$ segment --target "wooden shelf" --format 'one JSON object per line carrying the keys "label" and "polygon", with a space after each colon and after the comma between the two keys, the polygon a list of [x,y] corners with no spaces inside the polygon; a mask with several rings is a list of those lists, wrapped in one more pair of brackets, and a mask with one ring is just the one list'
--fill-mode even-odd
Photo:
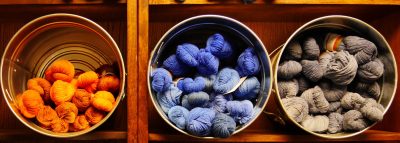
{"label": "wooden shelf", "polygon": [[183,142],[203,142],[207,141],[218,142],[312,142],[333,141],[396,141],[400,140],[400,133],[396,132],[392,132],[375,130],[369,130],[357,136],[349,138],[333,140],[329,140],[321,138],[316,137],[309,134],[295,134],[281,133],[274,131],[262,131],[264,132],[246,130],[227,139],[218,139],[204,140],[191,137],[181,134],[157,133],[149,133],[149,141],[159,141],[178,142],[176,141]]}
{"label": "wooden shelf", "polygon": [[[400,1],[396,0],[320,0],[322,1],[314,0],[255,0],[252,2],[246,3],[249,4],[267,4],[265,5],[274,4],[348,4],[355,5],[353,4],[370,5],[400,5]],[[243,0],[183,0],[183,2],[181,2],[174,0],[149,0],[149,4],[152,5],[165,5],[186,4],[193,4],[198,5],[205,4],[209,5],[214,4],[224,4],[222,5],[231,4],[246,4]]]}
{"label": "wooden shelf", "polygon": [[2,0],[1,2],[0,0],[0,5],[17,5],[34,4],[102,4],[119,3],[126,3],[126,0]]}

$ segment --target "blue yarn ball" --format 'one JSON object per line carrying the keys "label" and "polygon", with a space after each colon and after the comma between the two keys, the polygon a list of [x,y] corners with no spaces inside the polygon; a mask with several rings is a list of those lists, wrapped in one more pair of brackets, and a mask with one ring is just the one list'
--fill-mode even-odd
{"label": "blue yarn ball", "polygon": [[188,97],[190,97],[188,95],[184,95],[182,98],[181,105],[186,108],[186,109],[191,110],[192,108],[190,105],[188,101]]}
{"label": "blue yarn ball", "polygon": [[189,112],[187,109],[181,106],[175,106],[171,108],[170,109],[168,112],[168,117],[170,121],[174,123],[177,127],[181,129],[185,129],[187,123]]}
{"label": "blue yarn ball", "polygon": [[211,132],[212,126],[212,122],[215,117],[215,113],[213,110],[206,108],[202,108],[198,107],[193,109],[189,112],[188,121],[187,128],[186,128],[190,134],[198,136],[206,136],[210,134]]}
{"label": "blue yarn ball", "polygon": [[248,100],[244,100],[242,101],[228,101],[226,106],[227,108],[228,113],[234,120],[240,124],[244,124],[248,122],[252,118],[253,112],[253,104]]}
{"label": "blue yarn ball", "polygon": [[160,105],[163,111],[167,114],[170,109],[170,108],[180,104],[180,98],[182,94],[182,91],[180,90],[172,84],[173,85],[170,85],[169,89],[163,92],[161,92],[157,93],[157,98],[158,102]]}
{"label": "blue yarn ball", "polygon": [[225,113],[226,109],[226,104],[228,100],[223,96],[225,95],[217,95],[217,97],[216,95],[212,101],[211,100],[210,106],[212,107],[209,107],[217,112],[221,113]]}
{"label": "blue yarn ball", "polygon": [[236,128],[236,123],[233,118],[225,114],[221,113],[217,113],[212,123],[212,129],[214,136],[222,138],[226,138],[232,135]]}
{"label": "blue yarn ball", "polygon": [[207,104],[209,100],[209,95],[207,93],[200,91],[202,92],[194,92],[189,94],[187,100],[187,101],[192,108],[195,107],[203,107],[207,106]]}
{"label": "blue yarn ball", "polygon": [[199,48],[195,45],[189,43],[185,43],[181,45],[179,45],[177,46],[176,55],[179,60],[187,65],[191,67],[194,67],[198,65],[197,58],[199,52]]}
{"label": "blue yarn ball", "polygon": [[260,83],[256,77],[250,77],[252,78],[247,78],[234,93],[233,93],[236,98],[240,100],[246,100],[244,99],[250,100],[255,98],[258,94],[260,90]]}
{"label": "blue yarn ball", "polygon": [[229,58],[232,55],[233,51],[233,50],[229,42],[227,42],[221,34],[217,33],[208,38],[206,46],[206,50],[210,52],[217,57],[223,59]]}
{"label": "blue yarn ball", "polygon": [[214,80],[213,88],[215,92],[220,93],[225,93],[231,90],[235,85],[239,83],[240,79],[240,77],[237,71],[233,69],[229,68],[225,68],[220,71],[219,72],[215,81]]}
{"label": "blue yarn ball", "polygon": [[202,77],[197,77],[193,80],[192,78],[186,78],[182,80],[179,80],[177,84],[178,88],[186,93],[198,92],[203,90],[205,88],[206,84],[206,80]]}
{"label": "blue yarn ball", "polygon": [[205,90],[207,91],[211,91],[213,88],[213,84],[216,78],[216,75],[209,75],[211,76],[203,77],[205,80]]}
{"label": "blue yarn ball", "polygon": [[203,49],[202,48],[198,54],[197,59],[198,63],[197,70],[199,74],[204,75],[212,75],[217,73],[218,71],[219,63],[219,59],[214,56],[214,55],[209,52],[207,52]]}
{"label": "blue yarn ball", "polygon": [[174,54],[170,56],[163,62],[163,66],[170,71],[171,71],[171,73],[175,76],[180,76],[185,74],[189,71],[189,67],[183,63],[178,60],[175,54]]}
{"label": "blue yarn ball", "polygon": [[252,75],[256,75],[260,70],[260,63],[258,58],[253,48],[248,48],[242,53],[241,53],[237,61],[237,65],[238,64],[236,69],[237,69],[241,77],[246,76]]}
{"label": "blue yarn ball", "polygon": [[157,68],[151,73],[152,81],[151,85],[153,90],[155,90],[157,92],[162,92],[168,90],[168,89],[172,83],[172,78],[169,72],[163,68]]}

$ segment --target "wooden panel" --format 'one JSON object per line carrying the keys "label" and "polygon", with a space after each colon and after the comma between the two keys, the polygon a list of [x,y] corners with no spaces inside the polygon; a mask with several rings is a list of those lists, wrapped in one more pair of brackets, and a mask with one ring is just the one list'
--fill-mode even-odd
{"label": "wooden panel", "polygon": [[[332,6],[320,5],[252,5],[241,6],[229,5],[224,6],[218,5],[187,5],[183,6],[175,5],[166,6],[160,5],[155,6],[150,6],[149,49],[153,49],[159,39],[167,30],[179,22],[185,19],[196,15],[214,13],[229,16],[242,22],[253,30],[261,39],[269,52],[282,45],[293,32],[301,26],[312,19],[327,15],[338,14],[351,16],[362,20],[375,26],[385,36],[392,47],[398,60],[400,59],[399,41],[400,39],[400,21],[392,20],[400,16],[399,12],[400,6],[372,6],[336,5]],[[266,115],[262,114],[254,123],[241,133],[223,141],[231,142],[250,141],[295,141],[299,140],[306,141],[310,139],[314,141],[324,141],[320,139],[307,134],[299,129],[289,126],[283,127],[268,119]],[[396,113],[399,107],[400,97],[396,96],[394,103],[385,117],[385,119],[374,127],[375,131],[368,131],[367,133],[345,140],[398,140],[399,136],[400,122],[400,115]],[[188,141],[199,141],[199,140],[185,136],[172,128],[159,116],[152,104],[150,99],[148,99],[149,137],[149,141],[160,141],[164,140],[173,141],[181,140]],[[267,105],[266,110],[276,112],[276,105],[272,98]],[[396,131],[394,132],[385,132],[387,131]],[[253,13],[257,10],[257,14]],[[376,130],[382,130],[382,132]]]}
{"label": "wooden panel", "polygon": [[0,5],[19,4],[17,5],[26,4],[95,4],[112,3],[126,3],[126,0],[2,0],[1,2],[0,0]]}
{"label": "wooden panel", "polygon": [[[396,0],[319,0],[321,1],[313,0],[254,0],[253,2],[249,2],[249,3],[254,4],[356,4],[377,5],[387,5],[392,4],[399,5],[400,1]],[[151,0],[149,1],[150,5],[160,5],[185,4],[244,4],[244,0],[182,0],[181,2],[176,0]]]}
{"label": "wooden panel", "polygon": [[[25,5],[16,7],[12,6],[8,7],[3,5],[4,6],[0,6],[0,55],[3,54],[5,46],[17,30],[32,19],[47,14],[58,12],[64,12],[76,14],[84,16],[94,21],[104,28],[113,38],[119,47],[125,60],[127,51],[126,40],[127,35],[126,30],[127,30],[126,17],[126,5],[116,5],[112,7],[99,5],[95,6],[49,6],[44,7],[40,6],[31,6]],[[74,138],[74,140],[98,140],[119,139],[126,140],[127,120],[127,100],[122,100],[111,117],[100,127],[88,134],[80,137]],[[30,139],[35,138],[43,140],[49,140],[54,139],[37,133],[27,128],[12,114],[2,97],[0,100],[0,140],[5,139],[12,139],[14,140],[18,137],[25,135]],[[93,7],[96,7],[98,13],[88,11],[80,8],[87,8],[93,10]],[[41,7],[45,10],[40,11]],[[24,14],[20,13],[25,10]]]}

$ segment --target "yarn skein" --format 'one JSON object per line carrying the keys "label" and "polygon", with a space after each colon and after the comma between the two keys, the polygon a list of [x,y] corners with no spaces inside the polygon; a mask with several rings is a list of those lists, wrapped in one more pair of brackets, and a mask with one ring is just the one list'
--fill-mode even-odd
{"label": "yarn skein", "polygon": [[319,64],[323,72],[323,74],[324,76],[327,70],[328,66],[328,65],[333,57],[334,55],[334,53],[332,52],[327,52],[329,51],[322,53],[319,57]]}
{"label": "yarn skein", "polygon": [[241,77],[245,76],[249,76],[256,75],[260,70],[260,63],[256,53],[255,54],[254,48],[247,48],[242,52],[238,58],[237,63],[237,67],[239,74]]}
{"label": "yarn skein", "polygon": [[181,45],[179,45],[177,46],[176,53],[177,58],[182,62],[191,67],[194,67],[198,65],[197,58],[199,52],[199,48],[195,45],[190,43],[185,43]]}
{"label": "yarn skein", "polygon": [[206,106],[207,102],[208,104],[209,99],[209,95],[206,93],[201,91],[199,92],[194,92],[189,94],[187,100],[187,101],[190,106],[190,107],[194,108],[195,107],[202,107]]}
{"label": "yarn skein", "polygon": [[198,136],[206,136],[210,134],[212,129],[212,121],[214,120],[215,116],[216,113],[212,110],[207,108],[204,108],[196,107],[189,112],[188,119],[188,123],[186,128],[190,134]]}
{"label": "yarn skein", "polygon": [[351,55],[346,51],[339,51],[341,52],[336,52],[334,56],[331,60],[327,67],[326,73],[325,74],[325,78],[329,79],[333,82],[338,85],[347,85],[351,83],[355,77],[357,72],[358,65],[354,57]]}
{"label": "yarn skein", "polygon": [[332,102],[336,101],[340,101],[340,100],[344,95],[347,91],[347,86],[344,86],[336,85],[328,81],[324,80],[319,83],[319,86],[322,90],[327,101]]}
{"label": "yarn skein", "polygon": [[376,59],[365,64],[360,66],[357,72],[357,75],[358,79],[359,79],[366,82],[371,82],[375,81],[381,77],[383,75],[384,71],[384,65],[381,61],[380,59],[376,58]]}
{"label": "yarn skein", "polygon": [[161,92],[157,93],[157,100],[161,107],[164,112],[167,113],[170,109],[171,108],[175,106],[180,104],[180,98],[182,94],[182,91],[178,89],[178,88],[173,85],[170,85],[169,89],[163,92]]}
{"label": "yarn skein", "polygon": [[297,80],[295,79],[291,79],[293,80],[282,80],[278,81],[278,91],[281,98],[290,97],[294,97],[298,94],[299,90],[299,85]]}
{"label": "yarn skein", "polygon": [[217,113],[213,121],[212,122],[212,131],[214,136],[222,138],[226,138],[232,135],[232,134],[235,130],[236,126],[236,123],[233,118],[225,114],[221,113]]}
{"label": "yarn skein", "polygon": [[302,75],[297,78],[298,85],[298,89],[299,89],[298,93],[300,93],[300,94],[311,87],[312,85],[311,86],[311,81],[310,81]]}
{"label": "yarn skein", "polygon": [[188,119],[189,111],[185,108],[181,106],[175,106],[171,108],[170,109],[168,112],[168,117],[170,121],[174,123],[177,127],[181,129],[185,129]]}
{"label": "yarn skein", "polygon": [[245,100],[241,101],[229,101],[226,103],[226,107],[229,115],[230,116],[237,122],[240,124],[244,124],[248,122],[252,118],[253,114],[253,104],[248,100]]}
{"label": "yarn skein", "polygon": [[198,92],[204,90],[206,85],[206,80],[202,77],[197,77],[193,80],[192,78],[186,78],[182,80],[179,80],[177,84],[177,87],[181,90],[186,93]]}
{"label": "yarn skein", "polygon": [[239,83],[240,79],[239,74],[236,70],[229,68],[225,68],[220,71],[219,72],[217,76],[215,82],[214,80],[213,88],[215,92],[220,93],[225,93],[231,90],[235,85]]}
{"label": "yarn skein", "polygon": [[328,132],[332,134],[337,133],[341,131],[343,127],[343,115],[342,115],[338,113],[330,113],[329,115],[329,119]]}
{"label": "yarn skein", "polygon": [[223,96],[225,95],[218,95],[214,97],[211,102],[210,106],[211,106],[210,108],[215,110],[217,112],[221,113],[225,113],[226,111],[226,103],[229,101]]}
{"label": "yarn skein", "polygon": [[295,121],[299,123],[303,121],[309,113],[309,109],[308,104],[306,100],[300,97],[291,97],[289,98],[284,98],[282,99],[282,103],[286,112],[290,118],[294,119]]}
{"label": "yarn skein", "polygon": [[170,71],[174,76],[181,76],[185,74],[189,71],[189,66],[188,66],[183,63],[179,61],[175,54],[172,55],[168,57],[168,58],[164,60],[163,64],[163,68],[164,67]]}
{"label": "yarn skein", "polygon": [[324,72],[322,68],[320,66],[318,61],[316,60],[311,61],[309,60],[303,60],[301,61],[302,69],[302,74],[309,79],[314,82],[316,82],[322,78],[324,74]]}
{"label": "yarn skein", "polygon": [[291,60],[298,60],[302,58],[302,49],[301,45],[297,42],[291,42],[287,47],[284,53],[286,59]]}
{"label": "yarn skein", "polygon": [[227,42],[223,36],[221,34],[217,33],[212,35],[207,39],[206,48],[206,50],[210,52],[217,57],[221,59],[226,59],[230,57],[232,55],[233,51],[233,50],[229,42]]}
{"label": "yarn skein", "polygon": [[380,94],[381,90],[379,85],[378,82],[369,83],[357,82],[355,86],[355,91],[360,94],[363,95],[364,95],[364,93],[368,94],[368,97],[374,98],[375,99],[379,99]]}
{"label": "yarn skein", "polygon": [[233,94],[237,99],[242,100],[250,100],[255,98],[258,94],[260,90],[260,83],[256,77],[250,77],[245,80]]}
{"label": "yarn skein", "polygon": [[377,101],[371,98],[367,98],[363,106],[360,110],[360,111],[364,117],[372,121],[379,121],[383,119],[383,117],[384,107],[380,104],[376,102]]}
{"label": "yarn skein", "polygon": [[358,131],[364,129],[368,126],[367,121],[363,118],[362,113],[356,110],[351,110],[347,112],[343,115],[343,129],[347,131]]}
{"label": "yarn skein", "polygon": [[354,109],[356,110],[360,109],[363,104],[364,104],[365,101],[366,100],[362,97],[357,93],[350,92],[346,92],[346,93],[341,100],[341,104],[343,108],[351,110]]}
{"label": "yarn skein", "polygon": [[152,81],[151,85],[154,91],[155,90],[157,92],[162,92],[168,90],[168,89],[172,83],[172,78],[169,72],[163,68],[158,68],[151,73]]}
{"label": "yarn skein", "polygon": [[301,98],[304,98],[307,102],[310,109],[309,108],[310,113],[326,113],[329,109],[329,103],[326,99],[321,88],[318,86],[313,87],[315,88],[311,88],[305,91],[301,94]]}
{"label": "yarn skein", "polygon": [[329,122],[329,118],[325,115],[319,115],[315,116],[307,116],[305,120],[301,122],[301,125],[307,130],[319,133],[322,133],[328,130]]}
{"label": "yarn skein", "polygon": [[217,74],[219,65],[219,59],[209,52],[208,52],[203,49],[202,48],[198,54],[197,59],[198,63],[197,67],[196,67],[199,74],[202,75],[210,75]]}
{"label": "yarn skein", "polygon": [[320,54],[320,49],[315,39],[311,37],[310,37],[306,38],[306,39],[303,44],[303,59],[313,60],[317,60]]}
{"label": "yarn skein", "polygon": [[291,60],[287,61],[285,61],[280,64],[279,64],[277,73],[279,78],[287,79],[291,79],[302,71],[302,66],[299,62]]}
{"label": "yarn skein", "polygon": [[344,48],[343,49],[347,51],[351,54],[353,54],[356,60],[359,65],[362,65],[373,60],[377,57],[378,54],[376,45],[370,41],[367,40],[363,38],[356,36],[346,36],[342,41]]}

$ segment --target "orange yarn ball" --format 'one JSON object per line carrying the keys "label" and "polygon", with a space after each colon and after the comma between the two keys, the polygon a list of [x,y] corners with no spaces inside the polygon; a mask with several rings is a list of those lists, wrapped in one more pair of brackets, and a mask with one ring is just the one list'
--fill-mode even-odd
{"label": "orange yarn ball", "polygon": [[68,123],[73,123],[78,115],[78,108],[73,103],[69,102],[63,102],[63,103],[56,107],[55,110],[60,118],[61,119]]}
{"label": "orange yarn ball", "polygon": [[97,88],[98,81],[99,81],[97,73],[96,73],[93,71],[88,71],[78,76],[77,83],[78,88],[82,88],[88,91],[89,92],[94,93]]}
{"label": "orange yarn ball", "polygon": [[36,117],[37,121],[39,122],[41,126],[48,129],[49,128],[51,128],[51,125],[55,123],[59,118],[55,110],[54,110],[49,106],[44,106],[44,107],[40,109]]}
{"label": "orange yarn ball", "polygon": [[77,89],[72,99],[72,101],[77,107],[80,112],[84,112],[90,105],[91,103],[91,96],[94,95],[90,93],[83,89]]}
{"label": "orange yarn ball", "polygon": [[105,116],[104,112],[101,111],[94,108],[95,107],[90,107],[86,110],[85,115],[85,116],[88,122],[92,125],[99,123]]}
{"label": "orange yarn ball", "polygon": [[109,75],[105,76],[102,76],[104,77],[100,78],[98,85],[98,90],[102,90],[107,91],[114,93],[118,91],[119,90],[120,82],[119,78],[114,75]]}
{"label": "orange yarn ball", "polygon": [[59,80],[70,82],[73,78],[75,74],[75,72],[74,65],[70,62],[67,60],[59,60],[52,63],[45,72],[45,77],[48,81],[53,82]]}
{"label": "orange yarn ball", "polygon": [[112,110],[114,105],[115,99],[112,93],[111,93],[107,91],[99,91],[93,96],[92,101],[92,106],[99,110],[109,112]]}
{"label": "orange yarn ball", "polygon": [[72,98],[74,94],[76,89],[75,88],[73,85],[67,82],[65,82],[61,80],[57,80],[53,85],[50,90],[50,96],[52,101],[57,105],[61,104],[61,103],[70,101]]}
{"label": "orange yarn ball", "polygon": [[34,90],[27,90],[19,97],[18,98],[20,99],[17,99],[18,103],[18,107],[23,116],[24,116],[27,118],[35,118],[40,109],[44,106],[44,102],[39,94],[40,93]]}
{"label": "orange yarn ball", "polygon": [[32,78],[34,79],[29,79],[27,83],[27,88],[31,90],[35,90],[35,91],[39,92],[39,93],[44,101],[44,102],[49,103],[50,101],[50,90],[51,86],[50,82],[45,79],[41,78]]}

